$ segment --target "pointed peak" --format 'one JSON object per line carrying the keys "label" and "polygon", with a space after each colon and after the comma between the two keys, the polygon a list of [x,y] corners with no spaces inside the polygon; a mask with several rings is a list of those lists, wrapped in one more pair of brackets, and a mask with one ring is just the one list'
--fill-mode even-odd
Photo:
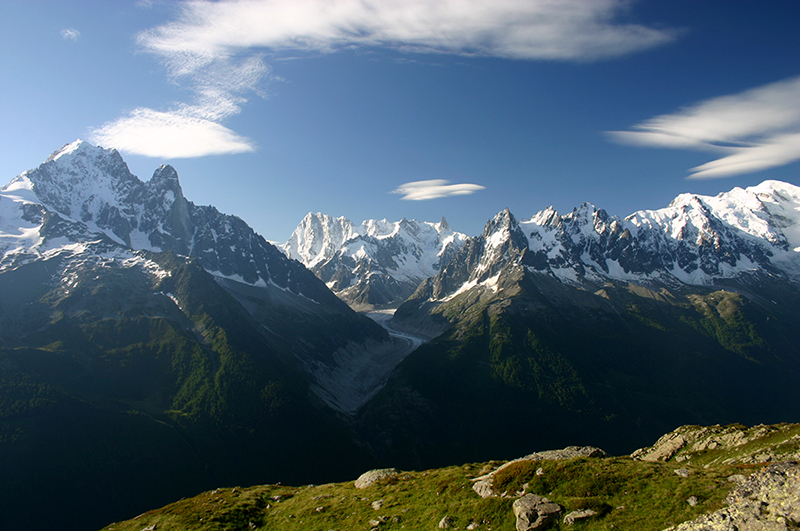
{"label": "pointed peak", "polygon": [[552,205],[540,211],[532,217],[530,221],[541,226],[553,226],[561,224],[561,218],[559,214]]}
{"label": "pointed peak", "polygon": [[66,155],[75,154],[88,151],[101,149],[81,139],[75,141],[64,145],[60,148],[52,153],[46,160],[46,162],[54,161]]}
{"label": "pointed peak", "polygon": [[502,223],[507,226],[507,225],[516,224],[517,220],[516,219],[507,207],[504,210],[495,215],[493,221],[496,223]]}
{"label": "pointed peak", "polygon": [[444,216],[440,220],[439,224],[439,228],[438,226],[439,231],[449,231],[453,229],[451,227]]}
{"label": "pointed peak", "polygon": [[506,208],[494,216],[486,225],[484,231],[484,236],[488,236],[499,230],[506,229],[510,230],[518,227],[518,222],[508,208]]}
{"label": "pointed peak", "polygon": [[183,196],[177,172],[171,165],[160,165],[155,171],[152,178],[148,184],[151,188],[162,190],[170,190],[180,197]]}

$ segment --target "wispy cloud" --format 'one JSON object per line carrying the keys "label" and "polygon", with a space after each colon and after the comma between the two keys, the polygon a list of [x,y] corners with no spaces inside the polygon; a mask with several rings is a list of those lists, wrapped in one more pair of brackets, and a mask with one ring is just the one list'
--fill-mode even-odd
{"label": "wispy cloud", "polygon": [[[184,2],[177,20],[139,34],[137,41],[141,48],[159,57],[167,69],[171,81],[193,87],[195,95],[194,101],[158,113],[174,115],[184,134],[193,136],[195,127],[207,134],[205,123],[182,120],[187,114],[218,123],[239,112],[249,96],[263,93],[263,84],[271,75],[271,69],[260,60],[263,54],[289,51],[323,53],[358,47],[381,47],[414,52],[487,56],[529,60],[589,61],[615,57],[660,45],[675,39],[676,32],[619,22],[631,0],[352,0],[194,0]],[[117,147],[137,145],[140,153],[162,151],[145,145],[145,141],[129,142],[125,135],[130,129],[115,126],[130,122],[131,117],[123,117],[95,132]],[[219,153],[214,136],[208,135],[209,144],[196,146],[193,151],[202,154]]]}
{"label": "wispy cloud", "polygon": [[61,30],[60,34],[62,38],[66,40],[77,41],[81,35],[79,31],[73,28],[68,28]]}
{"label": "wispy cloud", "polygon": [[590,60],[618,56],[665,43],[675,38],[675,32],[631,24],[615,23],[615,19],[630,2],[626,0],[426,0],[247,0],[214,2],[202,0],[185,4],[180,20],[143,33],[140,40],[145,47],[178,63],[188,62],[192,68],[198,60],[229,55],[238,50],[260,47],[272,49],[310,50],[326,52],[353,46],[386,46],[424,52],[436,52],[527,59],[566,60]]}
{"label": "wispy cloud", "polygon": [[800,160],[800,76],[731,95],[710,99],[685,108],[673,114],[657,116],[633,127],[633,131],[618,131],[609,133],[614,140],[622,143],[639,146],[690,149],[719,153],[720,158],[691,169],[690,179],[713,179],[754,172],[785,165]]}
{"label": "wispy cloud", "polygon": [[448,184],[450,181],[438,179],[439,180],[430,180],[418,181],[406,183],[393,190],[392,193],[401,194],[403,200],[427,200],[458,195],[468,195],[485,188],[484,186],[466,183],[460,184]]}

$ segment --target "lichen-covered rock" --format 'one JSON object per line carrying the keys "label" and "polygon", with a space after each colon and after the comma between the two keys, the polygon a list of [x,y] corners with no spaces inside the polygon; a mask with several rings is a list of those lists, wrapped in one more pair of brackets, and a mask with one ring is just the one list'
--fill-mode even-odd
{"label": "lichen-covered rock", "polygon": [[516,531],[531,531],[539,529],[544,529],[557,521],[561,517],[563,510],[559,505],[546,498],[533,494],[527,494],[514,502],[512,507],[516,520]]}
{"label": "lichen-covered rock", "polygon": [[[591,446],[569,446],[560,450],[553,450],[538,452],[508,462],[486,475],[473,479],[473,490],[484,499],[493,496],[498,496],[502,493],[495,493],[492,486],[492,479],[494,474],[515,463],[522,461],[561,460],[579,457],[608,457],[607,453],[599,448]],[[537,475],[540,475],[537,470]]]}
{"label": "lichen-covered rock", "polygon": [[397,470],[393,468],[387,468],[385,469],[376,469],[363,473],[354,483],[355,488],[362,489],[368,487],[384,478],[398,474]]}
{"label": "lichen-covered rock", "polygon": [[703,515],[692,521],[668,529],[672,531],[787,531],[800,528],[800,465],[795,462],[785,462],[771,465],[751,475],[741,484],[733,489],[726,498],[727,507],[710,514]]}

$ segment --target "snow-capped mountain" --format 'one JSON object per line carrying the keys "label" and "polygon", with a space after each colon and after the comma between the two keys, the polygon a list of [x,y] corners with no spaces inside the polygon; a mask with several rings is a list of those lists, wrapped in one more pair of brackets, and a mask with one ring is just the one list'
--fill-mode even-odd
{"label": "snow-capped mountain", "polygon": [[[69,287],[81,279],[90,279],[93,268],[136,268],[150,276],[154,290],[171,272],[159,266],[153,255],[169,252],[197,263],[209,274],[252,315],[279,350],[299,359],[301,364],[322,363],[334,352],[352,342],[387,341],[389,336],[379,325],[351,310],[302,264],[288,258],[238,217],[221,213],[212,206],[197,206],[183,196],[176,171],[170,166],[160,166],[149,181],[144,182],[133,176],[117,150],[100,148],[79,140],[56,151],[38,168],[24,172],[0,189],[0,274],[15,271],[27,264],[48,263],[51,277],[45,280]],[[187,303],[172,296],[174,304],[182,309]]]}
{"label": "snow-capped mountain", "polygon": [[550,207],[529,219],[518,221],[507,209],[488,222],[482,235],[467,241],[457,259],[446,265],[432,286],[432,300],[444,300],[474,287],[493,287],[499,270],[513,263],[530,271],[548,275],[563,282],[579,285],[583,283],[600,284],[607,280],[629,281],[646,284],[710,286],[728,279],[743,279],[769,275],[800,283],[800,188],[783,182],[766,181],[757,186],[744,189],[738,188],[714,197],[689,194],[681,194],[667,208],[651,211],[639,211],[621,220],[588,203],[563,216]]}
{"label": "snow-capped mountain", "polygon": [[67,250],[72,244],[98,238],[130,250],[171,251],[198,259],[206,270],[215,275],[256,286],[272,285],[315,300],[330,298],[329,292],[320,286],[305,282],[309,277],[303,269],[285,259],[280,252],[238,217],[222,214],[212,206],[197,206],[183,197],[176,170],[170,166],[160,166],[149,181],[143,182],[133,175],[117,151],[98,147],[79,140],[56,151],[38,168],[24,172],[1,189],[0,270],[40,256]]}
{"label": "snow-capped mountain", "polygon": [[367,220],[358,225],[342,216],[337,218],[319,213],[308,213],[282,248],[287,255],[305,264],[341,298],[358,309],[394,306],[406,299],[416,288],[421,281],[438,273],[442,264],[447,263],[462,246],[466,236],[453,230],[444,218],[437,223],[403,219],[394,223],[386,220]]}
{"label": "snow-capped mountain", "polygon": [[587,203],[562,216],[550,207],[521,222],[505,209],[488,222],[482,234],[466,240],[460,252],[395,311],[391,322],[396,329],[426,333],[436,339],[421,347],[395,369],[396,377],[361,410],[362,422],[378,435],[369,441],[376,446],[413,434],[416,454],[453,444],[469,448],[480,447],[488,434],[501,432],[503,443],[558,447],[547,435],[573,428],[613,442],[623,430],[643,434],[663,426],[685,423],[756,423],[765,415],[796,419],[800,412],[787,390],[800,378],[800,356],[798,352],[800,312],[800,187],[771,180],[749,189],[735,189],[712,198],[684,193],[667,207],[618,219]]}

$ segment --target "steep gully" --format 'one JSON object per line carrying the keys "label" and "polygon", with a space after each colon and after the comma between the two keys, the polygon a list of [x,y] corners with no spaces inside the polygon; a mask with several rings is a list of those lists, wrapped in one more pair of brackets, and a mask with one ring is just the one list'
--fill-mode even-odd
{"label": "steep gully", "polygon": [[313,387],[314,392],[331,408],[347,415],[352,415],[375,395],[385,384],[391,373],[403,359],[429,339],[406,332],[400,332],[392,328],[391,320],[394,313],[394,309],[371,312],[365,314],[386,329],[391,337],[391,341],[382,343],[370,341],[364,344],[352,344],[335,352],[333,365],[319,364],[311,370],[317,383]]}

